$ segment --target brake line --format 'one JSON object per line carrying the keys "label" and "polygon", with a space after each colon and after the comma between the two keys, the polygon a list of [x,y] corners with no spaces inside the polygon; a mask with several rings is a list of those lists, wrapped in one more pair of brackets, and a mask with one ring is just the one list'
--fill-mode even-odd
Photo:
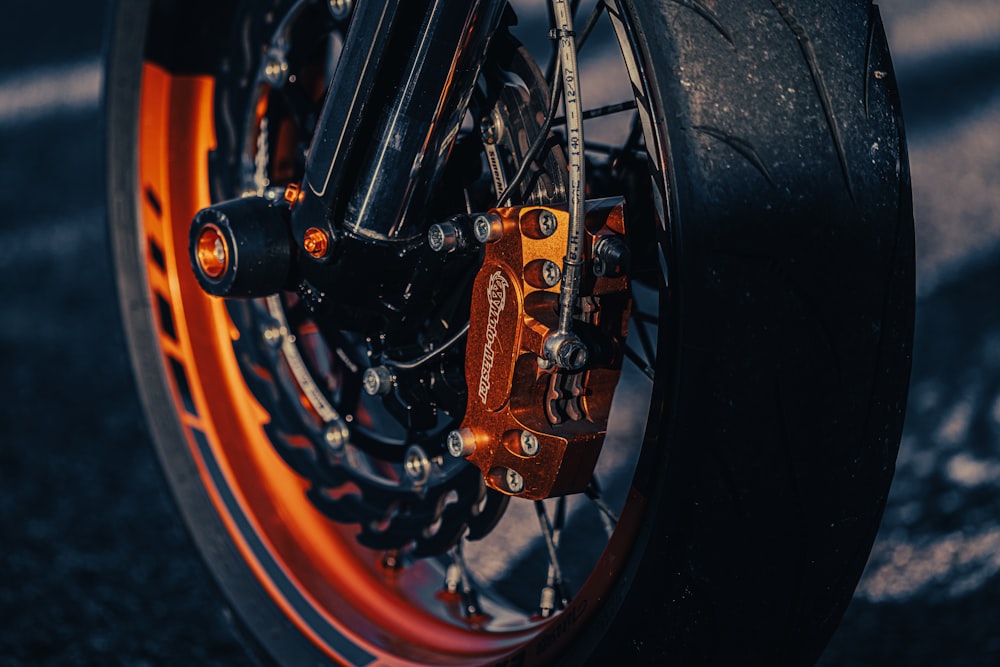
{"label": "brake line", "polygon": [[569,185],[568,190],[569,230],[560,291],[558,328],[546,337],[543,346],[547,359],[564,369],[579,370],[587,363],[588,350],[573,329],[573,320],[580,289],[584,264],[584,241],[585,171],[582,103],[580,96],[575,37],[572,14],[567,0],[551,0],[556,26],[553,36],[558,39],[558,47],[561,70],[567,134],[567,149],[569,157]]}

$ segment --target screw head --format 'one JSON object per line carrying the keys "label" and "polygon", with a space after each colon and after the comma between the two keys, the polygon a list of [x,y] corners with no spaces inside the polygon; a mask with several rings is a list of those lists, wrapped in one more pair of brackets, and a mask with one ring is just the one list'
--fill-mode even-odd
{"label": "screw head", "polygon": [[505,482],[509,492],[515,494],[520,493],[524,488],[524,478],[518,473],[511,469],[507,469],[505,476]]}
{"label": "screw head", "polygon": [[432,251],[437,252],[452,252],[464,246],[464,236],[462,230],[453,222],[448,222],[436,223],[430,226],[427,236],[428,244]]}
{"label": "screw head", "polygon": [[521,448],[523,453],[527,456],[534,456],[540,451],[540,444],[536,435],[528,431],[522,431],[520,437]]}
{"label": "screw head", "polygon": [[274,348],[281,346],[283,337],[281,328],[276,324],[272,323],[264,327],[262,331],[262,337],[265,343]]}
{"label": "screw head", "polygon": [[485,243],[497,241],[501,238],[503,230],[502,221],[499,216],[492,214],[482,214],[475,217],[473,224],[473,231],[476,238],[480,243]]}
{"label": "screw head", "polygon": [[366,369],[362,377],[363,387],[366,393],[371,396],[384,395],[391,391],[393,377],[391,371],[383,365]]}
{"label": "screw head", "polygon": [[543,261],[541,274],[543,282],[547,287],[553,287],[560,282],[562,276],[560,266],[551,260],[547,259]]}
{"label": "screw head", "polygon": [[546,210],[542,210],[539,214],[538,220],[539,230],[544,237],[548,237],[555,233],[558,227],[558,220],[553,212]]}
{"label": "screw head", "polygon": [[469,428],[464,428],[451,431],[447,436],[446,441],[446,445],[448,452],[452,457],[461,458],[471,455],[475,450],[475,441],[474,434]]}
{"label": "screw head", "polygon": [[415,485],[421,485],[427,482],[429,478],[431,469],[431,464],[429,459],[423,449],[416,445],[412,445],[408,449],[404,457],[404,469],[407,475]]}

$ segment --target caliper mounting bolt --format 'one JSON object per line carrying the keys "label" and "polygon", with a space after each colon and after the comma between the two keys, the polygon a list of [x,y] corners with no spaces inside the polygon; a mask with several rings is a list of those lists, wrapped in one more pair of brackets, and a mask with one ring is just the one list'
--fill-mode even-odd
{"label": "caliper mounting bolt", "polygon": [[362,377],[363,387],[366,393],[371,396],[384,395],[391,391],[393,377],[391,371],[383,365],[366,369]]}
{"label": "caliper mounting bolt", "polygon": [[461,458],[471,455],[475,450],[475,439],[473,431],[467,428],[463,428],[451,431],[447,436],[446,441],[447,451],[452,457]]}

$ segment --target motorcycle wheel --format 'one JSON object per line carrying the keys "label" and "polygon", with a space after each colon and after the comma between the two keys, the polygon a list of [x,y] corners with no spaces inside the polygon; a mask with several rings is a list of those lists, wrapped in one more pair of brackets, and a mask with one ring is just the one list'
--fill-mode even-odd
{"label": "motorcycle wheel", "polygon": [[[644,322],[633,317],[631,337],[644,339],[617,403],[633,402],[628,386],[652,380],[617,427],[630,462],[607,473],[624,480],[605,494],[617,511],[589,505],[594,546],[560,550],[582,573],[562,609],[548,617],[534,613],[505,579],[543,581],[553,565],[537,543],[525,545],[497,580],[462,585],[463,597],[443,599],[441,581],[458,556],[419,559],[358,543],[358,526],[329,519],[309,497],[310,484],[291,462],[296,443],[270,428],[291,391],[279,368],[260,365],[266,302],[235,310],[201,293],[187,261],[187,234],[194,212],[252,180],[258,165],[228,158],[255,154],[240,128],[259,100],[252,91],[221,97],[236,50],[259,51],[292,2],[129,1],[115,4],[107,80],[109,218],[122,314],[150,432],[187,526],[235,615],[266,656],[281,664],[764,664],[809,664],[818,657],[845,609],[874,539],[893,471],[905,408],[913,322],[913,237],[907,154],[894,76],[877,8],[866,0],[822,4],[803,0],[613,1],[607,8],[636,102],[636,133],[615,155],[626,167],[591,188],[628,194],[632,251],[656,270],[635,280],[654,314]],[[521,194],[552,201],[536,184]],[[563,518],[566,505],[547,500],[548,510]],[[627,159],[637,148],[648,156],[636,166]],[[541,575],[525,573],[541,558]]]}

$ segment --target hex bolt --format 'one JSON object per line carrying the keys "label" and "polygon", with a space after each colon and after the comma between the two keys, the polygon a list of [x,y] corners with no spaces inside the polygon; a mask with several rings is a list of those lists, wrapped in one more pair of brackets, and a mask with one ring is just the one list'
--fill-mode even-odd
{"label": "hex bolt", "polygon": [[364,390],[369,396],[384,395],[391,391],[393,377],[391,371],[384,366],[377,366],[365,370],[362,380]]}
{"label": "hex bolt", "polygon": [[529,431],[522,431],[520,436],[521,450],[527,456],[535,456],[540,451],[540,444],[537,436]]}
{"label": "hex bolt", "polygon": [[311,227],[306,230],[304,235],[302,247],[310,256],[317,259],[321,259],[326,256],[329,250],[330,240],[326,232],[316,227]]}
{"label": "hex bolt", "polygon": [[524,488],[524,478],[518,473],[511,469],[506,469],[505,480],[508,491],[513,494],[520,493]]}
{"label": "hex bolt", "polygon": [[423,449],[416,445],[412,445],[407,450],[404,457],[404,469],[407,475],[415,485],[423,485],[428,481],[431,469],[431,464],[429,459]]}
{"label": "hex bolt", "polygon": [[327,5],[332,16],[335,20],[341,21],[347,18],[351,14],[353,4],[352,0],[329,0]]}
{"label": "hex bolt", "polygon": [[624,239],[618,235],[610,236],[602,236],[594,246],[594,253],[593,270],[595,275],[599,277],[616,277],[623,274],[627,270],[630,260],[630,250]]}
{"label": "hex bolt", "polygon": [[548,210],[543,210],[539,213],[538,220],[539,230],[543,237],[549,237],[556,232],[558,225],[558,221],[554,213]]}
{"label": "hex bolt", "polygon": [[503,233],[503,227],[502,220],[499,215],[493,214],[482,214],[475,217],[473,224],[473,229],[476,239],[481,243],[495,242],[501,238]]}
{"label": "hex bolt", "polygon": [[475,450],[475,439],[473,431],[467,428],[463,428],[451,431],[447,436],[446,441],[447,451],[452,457],[461,458],[471,455]]}

